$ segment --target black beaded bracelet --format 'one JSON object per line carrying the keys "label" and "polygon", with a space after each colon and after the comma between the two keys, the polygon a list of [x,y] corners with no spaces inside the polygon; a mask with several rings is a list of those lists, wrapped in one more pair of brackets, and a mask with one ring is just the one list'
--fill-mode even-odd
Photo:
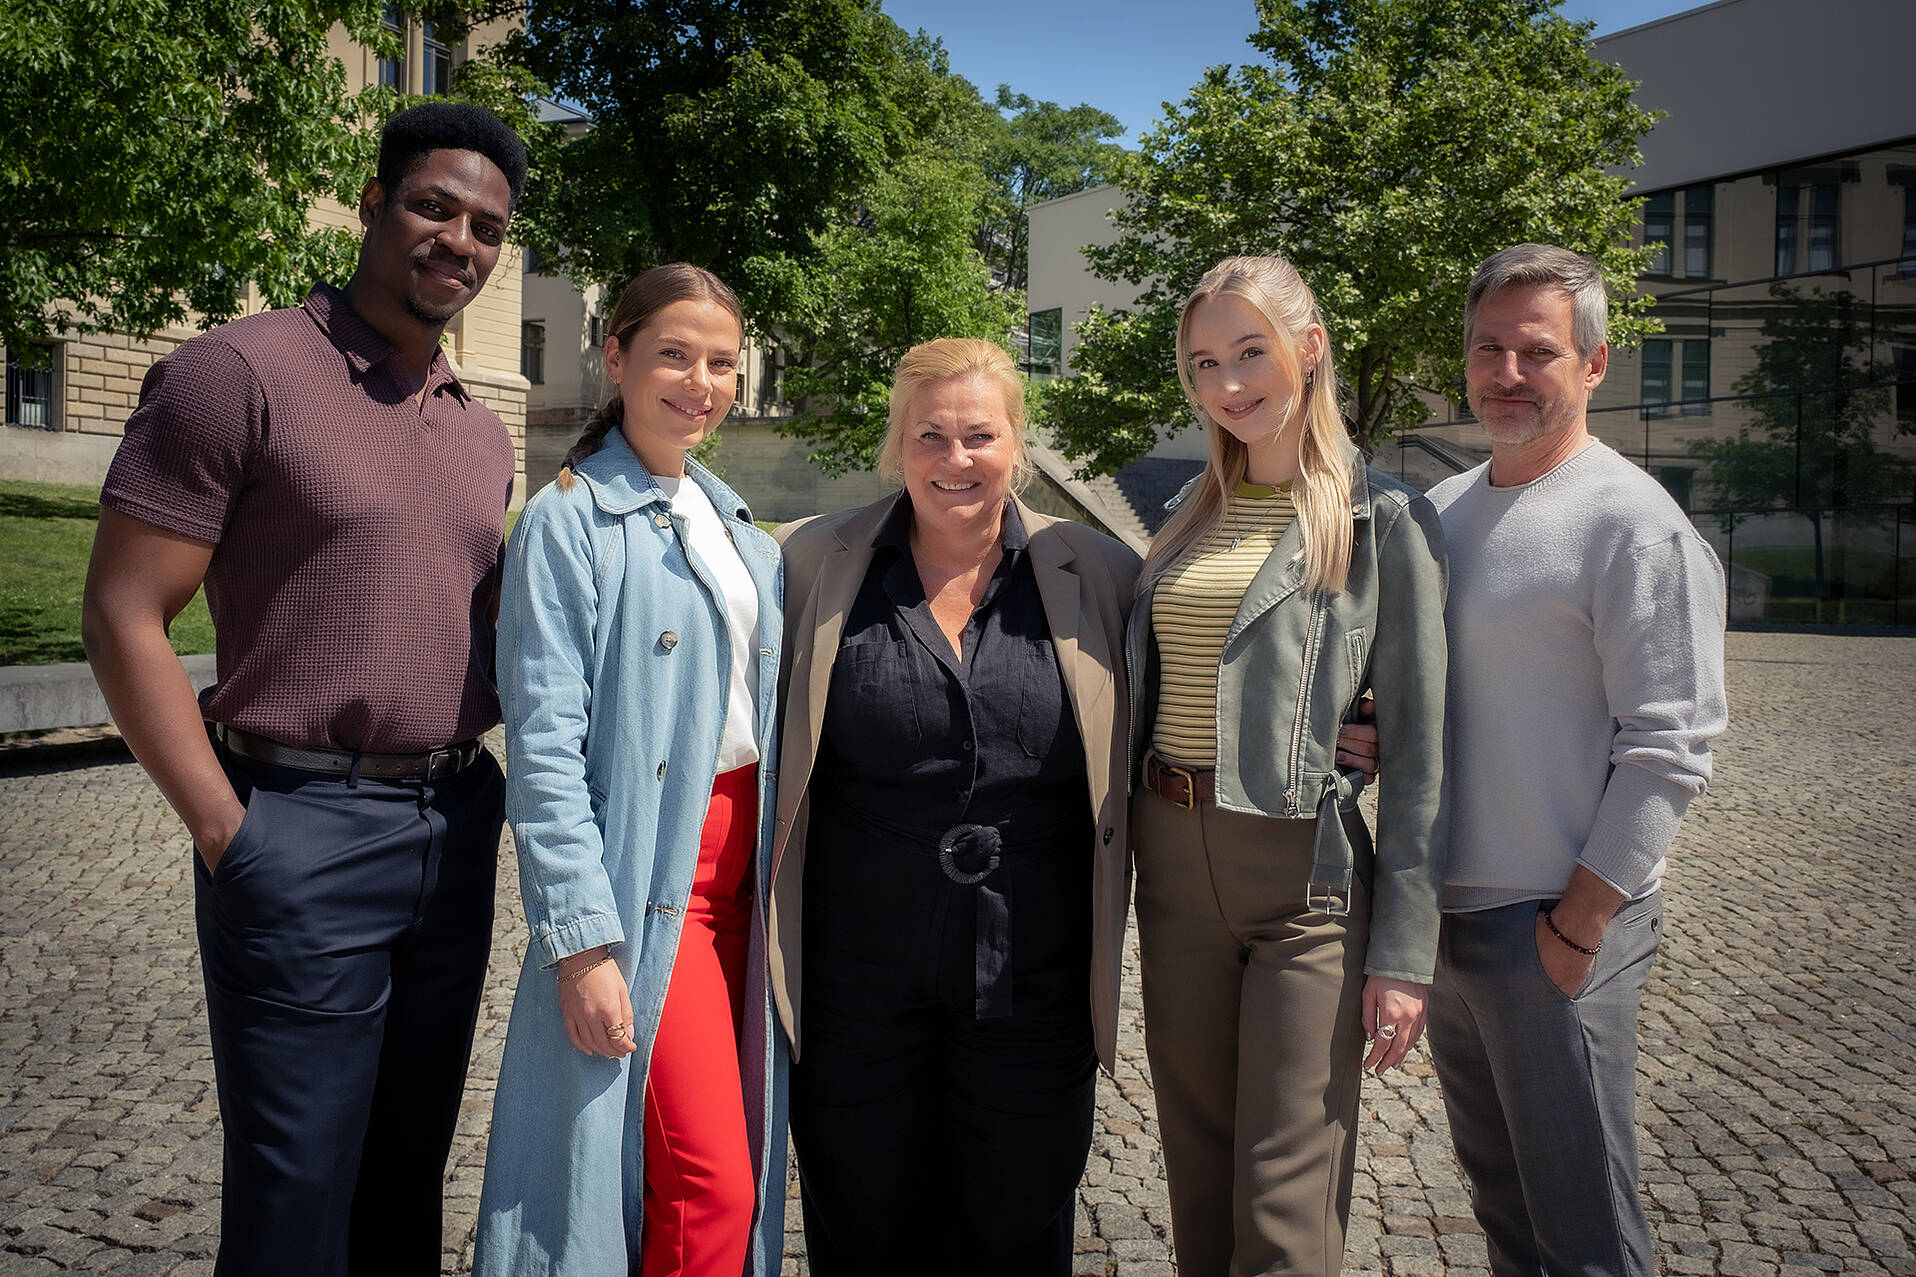
{"label": "black beaded bracelet", "polygon": [[1557,927],[1552,916],[1554,910],[1545,910],[1542,915],[1550,932],[1565,945],[1582,955],[1594,957],[1601,951],[1602,941],[1600,937],[1595,947],[1585,947],[1572,940]]}

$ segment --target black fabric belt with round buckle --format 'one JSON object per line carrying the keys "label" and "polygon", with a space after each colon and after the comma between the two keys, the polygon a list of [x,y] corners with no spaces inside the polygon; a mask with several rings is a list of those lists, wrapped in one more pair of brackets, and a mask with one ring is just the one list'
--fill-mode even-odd
{"label": "black fabric belt with round buckle", "polygon": [[208,722],[212,736],[236,754],[261,763],[330,776],[385,780],[436,780],[455,775],[477,760],[483,748],[476,738],[430,752],[418,754],[389,754],[295,747],[221,724]]}
{"label": "black fabric belt with round buckle", "polygon": [[1004,1018],[1013,1012],[1013,988],[1009,975],[1011,952],[1011,882],[1008,875],[987,882],[1001,863],[1002,833],[996,826],[965,823],[953,827],[937,840],[940,869],[955,884],[975,887],[974,992],[974,1018],[981,1019]]}
{"label": "black fabric belt with round buckle", "polygon": [[994,826],[967,823],[953,827],[939,841],[939,865],[946,877],[958,885],[974,885],[986,879],[1001,863],[1002,837],[1000,831]]}

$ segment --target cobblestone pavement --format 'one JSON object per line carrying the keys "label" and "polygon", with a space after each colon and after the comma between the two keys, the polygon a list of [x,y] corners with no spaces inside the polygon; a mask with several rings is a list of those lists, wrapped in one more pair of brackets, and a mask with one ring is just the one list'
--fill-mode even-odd
{"label": "cobblestone pavement", "polygon": [[[1640,1069],[1645,1186],[1666,1272],[1679,1274],[1888,1273],[1916,1277],[1916,1040],[1909,905],[1916,888],[1908,831],[1916,810],[1916,639],[1732,634],[1729,649],[1734,725],[1718,751],[1718,782],[1685,821],[1668,880],[1666,941],[1647,995]],[[188,840],[142,773],[127,761],[51,764],[0,778],[0,1272],[208,1273],[215,1244],[220,1157],[213,1086],[191,924]],[[1425,1056],[1367,1088],[1347,1263],[1352,1272],[1480,1274],[1485,1255],[1450,1153],[1442,1108]],[[1135,993],[1127,996],[1117,1076],[1101,1080],[1097,1133],[1081,1195],[1077,1272],[1132,1277],[1171,1274],[1167,1209]],[[448,1185],[445,1271],[464,1272],[469,1255],[492,1090],[523,933],[510,855],[502,855],[496,952]],[[786,1274],[804,1273],[801,1235],[788,1234]]]}

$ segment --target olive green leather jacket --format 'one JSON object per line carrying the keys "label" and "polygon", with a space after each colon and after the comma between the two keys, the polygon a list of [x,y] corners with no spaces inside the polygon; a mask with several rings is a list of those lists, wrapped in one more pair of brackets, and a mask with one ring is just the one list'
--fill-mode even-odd
{"label": "olive green leather jacket", "polygon": [[[1353,478],[1354,551],[1345,589],[1329,596],[1303,589],[1302,526],[1294,522],[1246,589],[1225,639],[1218,681],[1216,803],[1224,809],[1283,819],[1316,819],[1314,864],[1308,889],[1312,910],[1340,913],[1347,909],[1354,870],[1370,889],[1371,921],[1365,971],[1374,975],[1428,984],[1433,975],[1446,847],[1443,806],[1444,716],[1447,652],[1444,617],[1448,564],[1436,510],[1422,495],[1377,470],[1359,466]],[[1354,809],[1364,778],[1335,766],[1336,735],[1367,691],[1375,697],[1381,778],[1375,844],[1359,854],[1339,814]],[[1135,782],[1154,720],[1159,674],[1151,616],[1153,590],[1140,587],[1127,630],[1127,660],[1134,708],[1131,774]],[[1168,506],[1175,509],[1199,480],[1193,480]]]}

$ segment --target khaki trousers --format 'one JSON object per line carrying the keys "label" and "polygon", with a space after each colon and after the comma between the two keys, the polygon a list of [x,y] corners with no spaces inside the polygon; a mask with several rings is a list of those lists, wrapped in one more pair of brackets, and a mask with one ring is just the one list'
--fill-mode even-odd
{"label": "khaki trousers", "polygon": [[1370,842],[1359,826],[1352,827],[1359,858],[1348,916],[1312,912],[1305,905],[1315,823],[1225,812],[1208,803],[1187,812],[1141,786],[1132,805],[1147,1052],[1155,1085],[1180,1277],[1249,1277],[1253,1274],[1335,1274],[1341,1266],[1351,1192],[1363,1045],[1361,1009],[1369,915]]}

